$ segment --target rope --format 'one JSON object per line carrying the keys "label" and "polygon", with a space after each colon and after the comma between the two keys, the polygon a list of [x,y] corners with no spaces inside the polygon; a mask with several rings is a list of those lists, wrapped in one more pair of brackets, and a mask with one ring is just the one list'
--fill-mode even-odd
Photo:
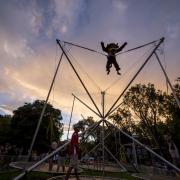
{"label": "rope", "polygon": [[[167,66],[165,58],[165,46],[163,42],[162,47],[161,49],[161,46],[156,50],[159,51],[160,56],[161,55],[163,55],[162,60],[163,60],[164,68],[165,72],[167,72]],[[169,88],[167,78],[165,78],[166,83],[165,81],[166,87],[166,93],[168,94],[169,89],[168,86]]]}
{"label": "rope", "polygon": [[[163,55],[164,66],[166,73],[167,71],[167,67],[165,53],[165,44],[163,42],[163,46],[162,49],[163,47],[162,51]],[[168,86],[169,88],[168,83],[168,82],[166,78],[166,90],[168,95],[169,90]]]}
{"label": "rope", "polygon": [[[100,52],[86,47],[82,46],[69,42],[65,41],[60,41],[63,42],[65,44],[67,44],[78,47],[84,49],[89,50],[89,51],[97,53],[102,55],[107,56],[106,54]],[[150,42],[140,46],[133,48],[123,52],[118,53],[116,56],[118,56],[118,55],[132,51],[146,46],[154,43],[160,40],[156,40],[151,42]]]}
{"label": "rope", "polygon": [[[54,73],[56,69],[57,59],[57,43],[56,45],[55,57],[54,62]],[[55,88],[55,83],[52,89],[52,93],[53,97],[52,102],[52,106],[54,103],[54,98],[55,94],[54,96],[55,92],[54,94]]]}
{"label": "rope", "polygon": [[69,52],[68,53],[78,65],[81,70],[90,80],[96,87],[98,90],[99,91],[101,92],[101,89],[98,85],[89,75],[79,63],[73,55]]}
{"label": "rope", "polygon": [[160,40],[156,40],[154,41],[153,41],[149,43],[147,43],[143,45],[133,48],[123,52],[118,53],[116,56],[120,55],[121,54],[122,54],[135,50],[146,46],[154,43]]}
{"label": "rope", "polygon": [[102,55],[107,56],[106,54],[100,52],[86,47],[82,46],[72,43],[64,41],[61,42],[65,42],[63,43],[67,44],[78,47],[84,49],[89,50],[89,51],[97,53]]}

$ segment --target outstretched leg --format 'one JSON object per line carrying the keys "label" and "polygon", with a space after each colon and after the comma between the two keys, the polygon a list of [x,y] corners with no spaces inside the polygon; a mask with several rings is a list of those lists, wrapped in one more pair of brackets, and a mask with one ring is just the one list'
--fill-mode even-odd
{"label": "outstretched leg", "polygon": [[110,72],[110,68],[112,67],[112,63],[110,59],[108,59],[106,66],[106,70],[108,75]]}
{"label": "outstretched leg", "polygon": [[116,70],[118,75],[121,75],[120,71],[119,73],[120,68],[116,60],[117,59],[114,59],[113,64]]}

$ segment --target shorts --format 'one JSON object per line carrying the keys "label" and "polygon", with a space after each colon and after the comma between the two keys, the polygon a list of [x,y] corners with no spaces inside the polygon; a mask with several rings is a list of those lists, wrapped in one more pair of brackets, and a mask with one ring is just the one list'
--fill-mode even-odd
{"label": "shorts", "polygon": [[77,170],[78,166],[78,156],[76,153],[74,156],[74,154],[70,156],[70,162],[69,166],[73,168],[76,168]]}

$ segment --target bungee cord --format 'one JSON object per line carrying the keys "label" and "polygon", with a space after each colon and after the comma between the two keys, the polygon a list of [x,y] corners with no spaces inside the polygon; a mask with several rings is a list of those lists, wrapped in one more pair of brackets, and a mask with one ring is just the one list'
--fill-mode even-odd
{"label": "bungee cord", "polygon": [[82,46],[72,43],[65,41],[61,41],[64,42],[66,44],[67,44],[78,47],[84,49],[88,50],[92,52],[94,52],[100,54],[104,56],[108,56],[105,54],[100,52],[86,47]]}
{"label": "bungee cord", "polygon": [[[107,57],[107,55],[98,51],[92,49],[79,45],[69,42],[65,41],[60,41],[64,43],[65,44],[63,45],[68,44],[72,46],[75,46],[83,49],[88,50],[92,52],[93,52],[103,55]],[[148,43],[136,47],[123,52],[118,53],[116,56],[135,50],[142,48],[151,44],[153,44],[159,41],[160,40],[154,40],[156,41],[152,41]],[[87,76],[95,85],[98,89],[100,92],[101,90],[101,89],[89,75],[84,71],[82,67],[77,61],[73,55],[69,52],[69,53],[71,56],[76,62],[80,67],[81,69]],[[125,73],[124,74],[124,75],[121,76],[121,78],[119,78],[116,80],[109,86],[103,91],[105,91],[109,90],[112,86],[118,82],[122,77],[123,76],[126,74],[128,74],[126,73],[130,70],[127,69]],[[130,69],[132,69],[132,68],[136,63],[140,61],[139,59],[138,61],[137,61],[130,66]],[[143,57],[146,53],[142,56]]]}
{"label": "bungee cord", "polygon": [[[162,57],[164,64],[164,68],[167,73],[167,66],[166,62],[165,49],[165,43],[163,43],[162,46],[162,51],[163,59]],[[167,78],[166,80],[166,87],[167,95],[169,92],[169,88]]]}
{"label": "bungee cord", "polygon": [[[92,49],[79,45],[69,42],[65,41],[60,41],[63,42],[65,44],[67,44],[78,47],[84,49],[89,50],[89,51],[97,53],[107,57],[107,55],[98,51]],[[156,40],[142,45],[140,46],[138,46],[136,47],[123,52],[118,53],[116,56],[120,55],[121,54],[122,54],[135,50],[149,45],[159,41],[160,40]]]}
{"label": "bungee cord", "polygon": [[155,44],[154,43],[159,41],[160,40],[156,40],[151,42],[150,42],[140,46],[130,49],[126,51],[121,52],[116,55],[117,56],[121,54],[123,54],[131,51],[136,50],[143,47],[147,46],[151,44]]}

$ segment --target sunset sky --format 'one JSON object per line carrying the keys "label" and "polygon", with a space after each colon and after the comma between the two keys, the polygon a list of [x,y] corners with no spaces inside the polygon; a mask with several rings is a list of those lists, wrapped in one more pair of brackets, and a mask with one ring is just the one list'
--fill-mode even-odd
{"label": "sunset sky", "polygon": [[[127,50],[158,39],[165,36],[165,41],[161,46],[157,52],[165,68],[172,83],[172,85],[180,74],[180,0],[76,0],[1,0],[0,5],[0,110],[1,114],[8,113],[12,114],[13,110],[27,102],[32,102],[36,99],[40,99],[45,100],[54,74],[57,63],[61,54],[61,50],[56,43],[57,38],[61,40],[70,42],[84,46],[102,52],[100,42],[103,41],[106,43],[115,42],[121,44],[127,40],[128,44],[124,50]],[[117,60],[121,68],[122,76],[118,76],[113,66],[110,75],[106,75],[105,67],[106,63],[106,57],[100,54],[91,52],[78,48],[66,45],[65,48],[68,55],[81,77],[98,106],[101,110],[101,91],[107,90],[105,98],[106,110],[110,107],[152,50],[155,45],[155,43],[144,48],[117,56]],[[63,114],[63,122],[67,125],[69,120],[73,98],[71,94],[73,93],[94,109],[92,104],[65,57],[63,57],[54,87],[50,97],[50,102],[57,108],[61,109]],[[157,89],[166,90],[166,83],[162,72],[154,56],[153,56],[132,85],[139,83],[154,83]],[[73,123],[82,118],[81,115],[85,116],[94,115],[76,100],[73,115]]]}

